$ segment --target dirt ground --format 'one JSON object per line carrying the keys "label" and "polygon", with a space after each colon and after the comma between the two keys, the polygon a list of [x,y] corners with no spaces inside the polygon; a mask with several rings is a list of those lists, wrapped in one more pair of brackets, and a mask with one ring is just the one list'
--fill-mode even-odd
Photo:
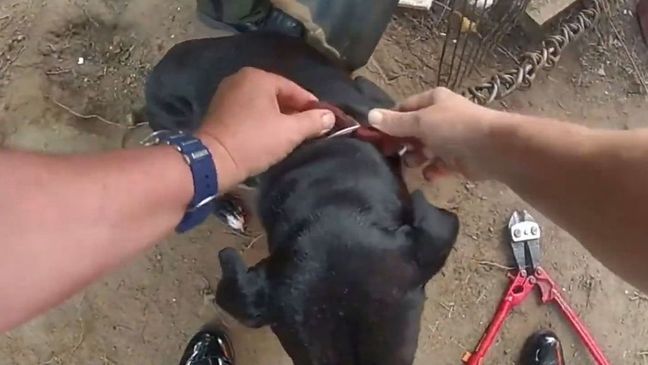
{"label": "dirt ground", "polygon": [[[215,34],[195,21],[193,0],[167,2],[147,0],[5,0],[0,3],[0,146],[62,153],[102,151],[132,144],[135,137],[119,126],[129,126],[129,113],[143,105],[142,86],[148,70],[172,44],[187,38]],[[251,330],[240,327],[213,305],[213,291],[220,274],[216,253],[225,246],[239,247],[251,264],[266,254],[262,239],[246,249],[249,239],[226,234],[224,228],[213,219],[189,235],[171,237],[144,256],[97,283],[58,308],[20,328],[0,336],[0,365],[23,364],[176,364],[188,338],[207,321],[217,320],[232,329],[241,365],[291,363],[269,329]],[[416,364],[459,364],[463,352],[473,348],[495,310],[508,281],[500,265],[511,265],[510,249],[504,244],[503,229],[512,210],[529,207],[504,186],[490,182],[475,184],[458,180],[448,180],[426,187],[414,172],[410,174],[411,188],[422,187],[433,202],[456,211],[461,216],[462,230],[456,249],[442,273],[429,284]],[[614,13],[621,32],[627,33],[626,45],[640,63],[632,67],[618,38],[607,25],[585,37],[567,52],[551,76],[541,75],[530,91],[514,94],[495,106],[515,111],[573,120],[591,126],[616,129],[648,127],[646,100],[636,77],[647,72],[648,53],[639,40],[630,2]],[[614,364],[648,364],[647,298],[609,272],[563,230],[536,213],[544,228],[543,250],[545,267],[564,288],[564,293]],[[398,98],[432,87],[436,73],[425,35],[415,39],[410,35],[421,31],[413,14],[398,14],[365,72]],[[553,307],[541,306],[531,299],[509,319],[487,362],[491,364],[513,364],[524,339],[536,329],[553,328],[563,338],[568,364],[590,364],[588,354]]]}

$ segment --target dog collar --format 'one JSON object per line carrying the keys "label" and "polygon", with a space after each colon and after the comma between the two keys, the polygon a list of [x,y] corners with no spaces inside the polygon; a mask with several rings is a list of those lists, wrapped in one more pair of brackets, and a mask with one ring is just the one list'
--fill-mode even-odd
{"label": "dog collar", "polygon": [[421,143],[413,138],[399,138],[390,136],[368,125],[364,125],[352,117],[336,106],[325,102],[313,102],[307,108],[307,110],[318,109],[323,109],[331,111],[335,115],[336,121],[333,129],[321,137],[327,139],[342,137],[352,137],[372,144],[386,156],[401,155],[408,151],[408,146],[417,146]]}

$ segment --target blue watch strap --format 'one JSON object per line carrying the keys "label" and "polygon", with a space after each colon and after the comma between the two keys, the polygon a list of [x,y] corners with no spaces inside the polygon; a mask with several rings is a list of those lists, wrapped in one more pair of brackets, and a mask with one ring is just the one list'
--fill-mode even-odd
{"label": "blue watch strap", "polygon": [[159,141],[175,147],[183,156],[190,169],[193,176],[194,192],[194,196],[188,207],[184,217],[176,228],[176,232],[181,233],[186,232],[204,222],[207,218],[214,210],[214,201],[217,197],[218,191],[218,180],[217,171],[211,153],[203,143],[198,139],[190,135],[180,133],[174,134],[169,133],[158,135]]}

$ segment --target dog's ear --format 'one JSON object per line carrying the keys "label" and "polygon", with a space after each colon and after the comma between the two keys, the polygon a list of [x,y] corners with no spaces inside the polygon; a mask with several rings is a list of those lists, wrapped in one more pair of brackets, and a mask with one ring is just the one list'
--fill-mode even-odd
{"label": "dog's ear", "polygon": [[216,300],[217,304],[243,324],[249,327],[258,328],[268,324],[267,308],[268,300],[268,292],[264,261],[249,270],[248,270],[239,253],[235,249],[227,248],[218,253],[222,269],[222,278],[218,285],[216,296]]}
{"label": "dog's ear", "polygon": [[433,276],[441,270],[453,247],[457,237],[459,229],[459,221],[457,217],[454,213],[441,209],[435,207],[427,201],[424,195],[421,191],[415,191],[412,195],[413,220],[411,228],[408,232],[409,239],[411,240],[413,257],[422,272],[425,283]]}

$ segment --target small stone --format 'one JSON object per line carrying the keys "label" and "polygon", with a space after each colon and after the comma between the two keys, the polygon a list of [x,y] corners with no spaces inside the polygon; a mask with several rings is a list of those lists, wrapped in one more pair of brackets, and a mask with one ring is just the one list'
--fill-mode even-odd
{"label": "small stone", "polygon": [[205,304],[212,304],[215,302],[216,298],[215,294],[211,293],[203,295],[203,299]]}
{"label": "small stone", "polygon": [[134,117],[133,113],[128,113],[125,118],[126,124],[126,125],[130,126],[134,126],[135,124],[134,119],[135,121],[135,115]]}
{"label": "small stone", "polygon": [[85,59],[83,57],[79,57],[77,61],[78,66],[79,65],[83,65],[85,63]]}
{"label": "small stone", "polygon": [[602,77],[606,77],[607,75],[605,71],[604,65],[601,64],[599,69],[597,70],[597,74]]}
{"label": "small stone", "polygon": [[641,84],[635,81],[634,81],[630,83],[627,90],[627,94],[631,94],[640,95],[642,94],[643,88]]}

